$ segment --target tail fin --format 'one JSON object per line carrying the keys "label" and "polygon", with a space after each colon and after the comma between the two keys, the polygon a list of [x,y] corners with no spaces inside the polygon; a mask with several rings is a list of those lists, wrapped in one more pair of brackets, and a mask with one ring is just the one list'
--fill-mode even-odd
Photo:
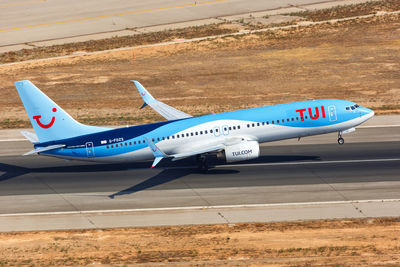
{"label": "tail fin", "polygon": [[28,80],[14,82],[26,110],[27,114],[39,140],[41,143],[49,141],[59,140],[102,131],[108,130],[108,128],[97,127],[84,125],[76,121],[67,113]]}

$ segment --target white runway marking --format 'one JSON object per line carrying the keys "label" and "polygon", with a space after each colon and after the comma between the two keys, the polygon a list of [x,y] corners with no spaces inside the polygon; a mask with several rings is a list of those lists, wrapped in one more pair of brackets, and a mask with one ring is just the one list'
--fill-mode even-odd
{"label": "white runway marking", "polygon": [[0,217],[21,216],[37,216],[60,215],[71,215],[88,214],[111,213],[143,212],[171,211],[192,210],[199,210],[222,209],[249,208],[264,208],[273,207],[296,206],[306,206],[329,205],[358,204],[363,203],[372,203],[395,202],[400,202],[400,199],[374,199],[372,200],[360,200],[338,201],[307,202],[283,203],[261,204],[247,204],[227,205],[205,206],[172,207],[160,208],[125,209],[103,210],[72,211],[50,212],[21,213],[0,214]]}

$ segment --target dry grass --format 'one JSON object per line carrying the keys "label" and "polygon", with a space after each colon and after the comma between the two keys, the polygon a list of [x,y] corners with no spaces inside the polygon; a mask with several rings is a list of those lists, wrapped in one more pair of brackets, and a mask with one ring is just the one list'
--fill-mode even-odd
{"label": "dry grass", "polygon": [[[352,100],[362,105],[375,109],[380,113],[400,113],[400,16],[393,15],[360,20],[234,37],[229,37],[215,40],[140,49],[34,63],[23,63],[13,66],[0,66],[0,80],[4,97],[0,101],[0,128],[24,127],[29,125],[25,112],[13,84],[15,80],[29,79],[75,117],[84,122],[96,124],[135,124],[163,120],[149,108],[139,111],[142,101],[130,80],[137,79],[157,98],[192,115],[196,115],[302,100],[326,98],[335,98]],[[135,62],[131,57],[135,52]]]}
{"label": "dry grass", "polygon": [[108,264],[147,264],[159,262],[163,265],[196,266],[259,266],[263,265],[286,266],[358,266],[362,265],[379,266],[396,266],[400,264],[400,239],[398,235],[400,223],[398,218],[387,219],[362,219],[346,220],[243,224],[225,225],[180,226],[122,229],[63,231],[0,234],[0,266],[42,266]]}
{"label": "dry grass", "polygon": [[363,3],[351,5],[338,6],[326,9],[313,11],[311,10],[300,12],[296,12],[288,14],[288,15],[304,17],[307,21],[322,21],[332,19],[337,19],[351,17],[374,14],[380,11],[384,11],[388,12],[400,10],[400,1],[396,0],[385,0],[383,1],[371,1]]}

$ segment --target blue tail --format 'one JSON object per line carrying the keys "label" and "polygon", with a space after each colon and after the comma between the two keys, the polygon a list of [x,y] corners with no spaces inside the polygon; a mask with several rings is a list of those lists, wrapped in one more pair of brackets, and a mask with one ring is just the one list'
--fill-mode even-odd
{"label": "blue tail", "polygon": [[76,121],[53,101],[28,80],[14,82],[32,125],[40,142],[45,142],[63,139],[109,130],[108,128],[84,125]]}

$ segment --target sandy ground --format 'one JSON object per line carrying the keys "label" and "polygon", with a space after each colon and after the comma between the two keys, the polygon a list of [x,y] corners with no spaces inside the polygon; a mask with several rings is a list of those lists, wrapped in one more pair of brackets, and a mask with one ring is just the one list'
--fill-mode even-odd
{"label": "sandy ground", "polygon": [[400,15],[382,17],[256,34],[239,37],[228,37],[217,40],[116,52],[36,63],[23,63],[13,66],[0,66],[0,82],[3,96],[0,100],[0,127],[5,128],[30,126],[25,112],[13,84],[15,80],[29,79],[77,119],[85,123],[98,124],[135,124],[163,120],[150,109],[139,110],[142,101],[130,80],[137,79],[157,98],[192,115],[197,115],[292,101],[327,98],[351,99],[361,105],[372,108],[379,113],[400,113]]}
{"label": "sandy ground", "polygon": [[125,266],[131,264],[141,263],[147,266],[170,266],[327,266],[400,266],[400,222],[398,217],[389,219],[366,219],[348,220],[245,224],[229,225],[180,226],[125,229],[67,231],[15,233],[0,233],[0,266],[27,266],[92,265],[99,264]]}

